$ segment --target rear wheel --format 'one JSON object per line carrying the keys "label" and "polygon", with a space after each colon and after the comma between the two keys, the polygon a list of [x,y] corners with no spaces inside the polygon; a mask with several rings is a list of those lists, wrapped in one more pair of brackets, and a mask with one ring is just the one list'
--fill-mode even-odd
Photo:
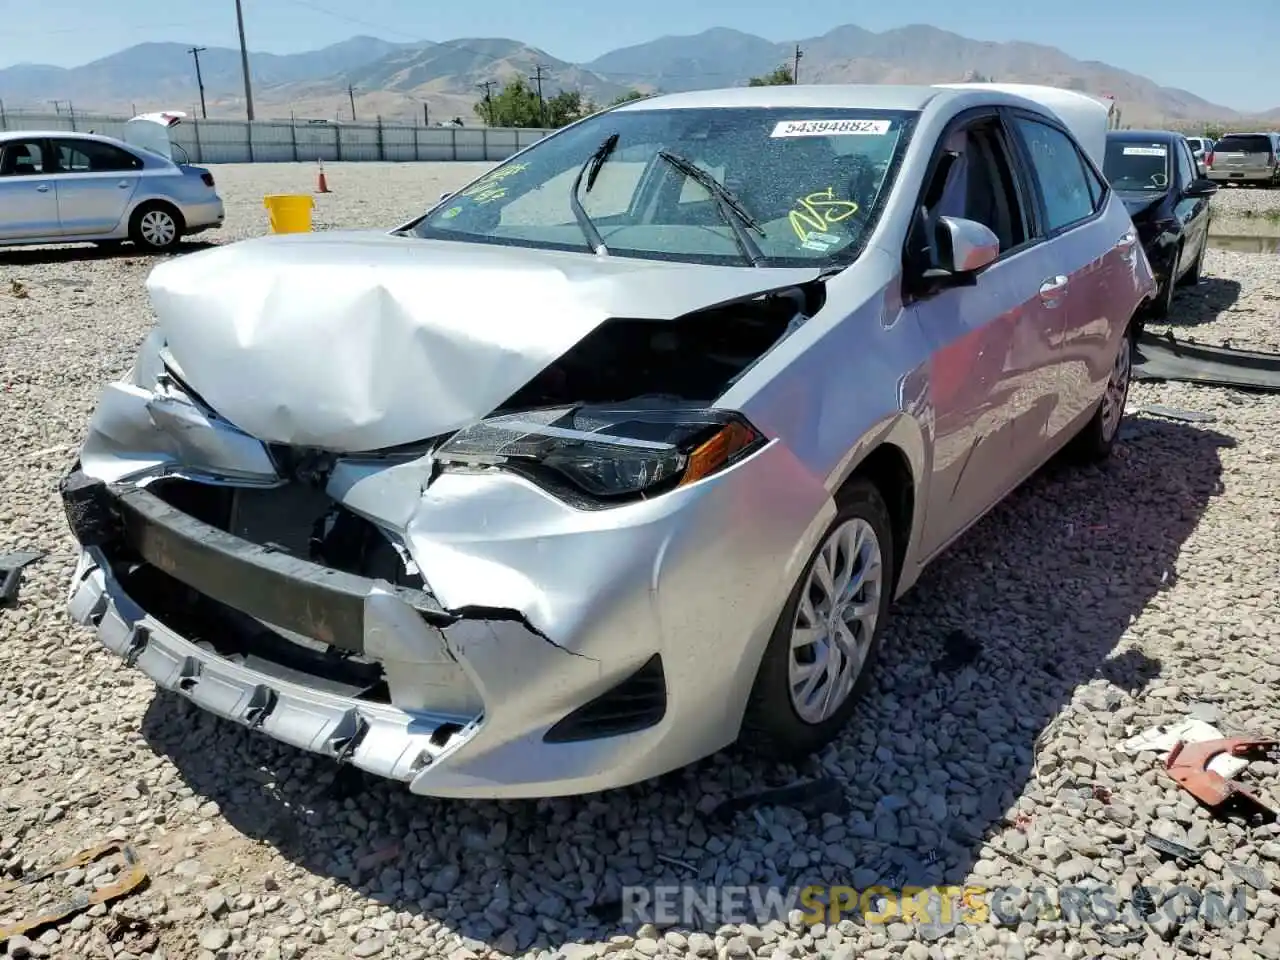
{"label": "rear wheel", "polygon": [[1071,443],[1070,452],[1075,459],[1085,462],[1097,462],[1109,458],[1120,431],[1132,376],[1132,359],[1134,347],[1134,329],[1132,324],[1123,335],[1113,363],[1103,395],[1093,416]]}
{"label": "rear wheel", "polygon": [[892,522],[882,495],[872,482],[856,476],[838,494],[838,512],[800,577],[779,618],[762,659],[745,716],[741,741],[746,748],[772,759],[791,762],[822,748],[839,734],[868,685],[892,597],[894,579]]}
{"label": "rear wheel", "polygon": [[173,249],[180,241],[183,229],[182,218],[176,209],[166,204],[152,203],[139,207],[132,216],[130,223],[130,237],[135,244],[153,251],[161,252]]}

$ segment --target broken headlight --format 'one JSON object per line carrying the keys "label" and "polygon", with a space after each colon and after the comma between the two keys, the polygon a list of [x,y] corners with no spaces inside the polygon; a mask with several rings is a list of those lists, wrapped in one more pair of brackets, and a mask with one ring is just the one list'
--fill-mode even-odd
{"label": "broken headlight", "polygon": [[435,460],[442,465],[503,467],[543,480],[565,479],[580,491],[599,498],[623,498],[639,495],[652,495],[712,475],[762,446],[765,438],[741,416],[732,412],[666,405],[651,407],[630,404],[622,405],[564,407],[498,415],[459,432],[435,452]]}

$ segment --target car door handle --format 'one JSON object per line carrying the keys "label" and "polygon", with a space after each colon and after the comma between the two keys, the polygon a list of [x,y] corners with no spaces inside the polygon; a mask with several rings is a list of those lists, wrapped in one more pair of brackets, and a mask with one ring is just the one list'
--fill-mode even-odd
{"label": "car door handle", "polygon": [[35,188],[37,192],[48,192],[50,188],[48,184],[42,184],[38,184]]}
{"label": "car door handle", "polygon": [[1040,299],[1047,303],[1055,303],[1066,291],[1068,283],[1068,277],[1059,275],[1046,279],[1039,288]]}
{"label": "car door handle", "polygon": [[1127,232],[1119,239],[1115,245],[1117,249],[1126,252],[1130,251],[1135,247],[1137,239],[1135,232],[1131,230]]}
{"label": "car door handle", "polygon": [[127,189],[130,185],[129,181],[125,180],[121,180],[123,181],[118,182],[117,186],[122,189]]}

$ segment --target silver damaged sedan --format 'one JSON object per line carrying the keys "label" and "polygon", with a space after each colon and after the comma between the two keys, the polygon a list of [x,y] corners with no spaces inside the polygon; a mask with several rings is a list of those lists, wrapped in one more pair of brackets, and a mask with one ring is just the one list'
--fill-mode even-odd
{"label": "silver damaged sedan", "polygon": [[1006,91],[928,87],[792,86],[678,94],[643,100],[595,115],[543,139],[396,231],[283,235],[196,253],[157,266],[147,283],[158,320],[127,380],[106,387],[61,496],[83,553],[70,588],[70,613],[131,665],[208,710],[291,744],[444,797],[518,797],[578,794],[636,782],[685,765],[736,741],[793,760],[837,737],[870,677],[892,601],[913,585],[926,564],[1058,450],[1105,458],[1116,441],[1128,387],[1135,316],[1155,285],[1128,216],[1062,112]]}

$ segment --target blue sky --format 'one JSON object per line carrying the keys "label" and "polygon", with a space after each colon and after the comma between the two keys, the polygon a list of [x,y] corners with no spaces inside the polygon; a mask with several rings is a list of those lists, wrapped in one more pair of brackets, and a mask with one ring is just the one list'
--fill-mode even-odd
{"label": "blue sky", "polygon": [[[1280,0],[1233,0],[1219,5],[1198,0],[1070,0],[1051,4],[1038,0],[1023,5],[1009,0],[912,0],[908,3],[858,0],[805,0],[796,4],[761,0],[647,0],[626,4],[613,0],[486,0],[482,3],[428,3],[410,0],[243,0],[250,49],[283,53],[307,50],[362,33],[398,40],[504,36],[530,43],[566,60],[583,61],[616,47],[647,41],[661,34],[689,34],[714,26],[731,27],[779,41],[817,35],[847,22],[878,31],[911,23],[926,23],[978,39],[1031,41],[1057,46],[1078,58],[1104,61],[1238,109],[1259,110],[1280,106]],[[237,45],[233,0],[48,0],[35,3],[0,0],[0,66],[29,61],[74,66],[145,40],[171,40],[204,45]]]}

